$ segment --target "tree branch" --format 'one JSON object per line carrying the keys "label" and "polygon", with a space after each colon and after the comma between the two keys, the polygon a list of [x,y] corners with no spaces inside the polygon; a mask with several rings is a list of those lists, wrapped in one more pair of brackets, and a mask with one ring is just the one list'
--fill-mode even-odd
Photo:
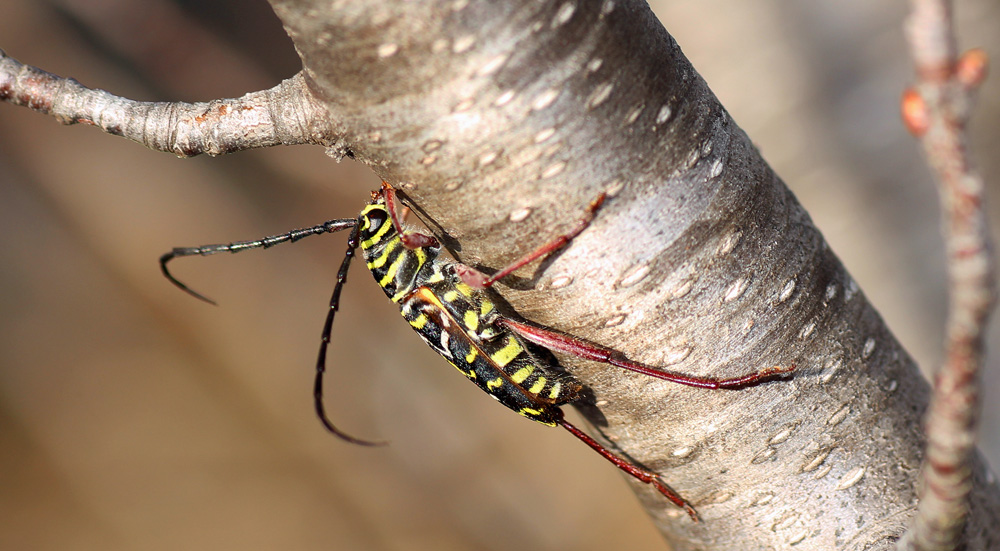
{"label": "tree branch", "polygon": [[242,150],[281,145],[306,144],[332,146],[335,141],[325,107],[314,99],[300,73],[270,89],[247,94],[240,98],[195,103],[171,102],[141,102],[120,97],[98,89],[91,89],[70,78],[63,78],[19,62],[0,51],[0,100],[23,106],[54,117],[62,124],[82,123],[97,126],[107,133],[121,136],[158,151],[169,152],[181,157],[190,157],[204,153],[215,156]]}
{"label": "tree branch", "polygon": [[959,547],[968,514],[968,498],[973,486],[976,423],[980,408],[979,374],[983,366],[986,324],[995,302],[994,258],[984,205],[984,185],[971,160],[966,132],[975,92],[986,74],[986,55],[980,50],[973,50],[958,59],[952,19],[952,3],[946,0],[914,0],[906,29],[918,77],[918,84],[904,93],[903,116],[909,130],[920,139],[929,164],[937,177],[945,220],[944,229],[948,263],[950,304],[945,337],[945,360],[935,378],[935,388],[926,420],[927,450],[921,473],[922,484],[921,500],[911,528],[901,542],[900,549],[942,551]]}

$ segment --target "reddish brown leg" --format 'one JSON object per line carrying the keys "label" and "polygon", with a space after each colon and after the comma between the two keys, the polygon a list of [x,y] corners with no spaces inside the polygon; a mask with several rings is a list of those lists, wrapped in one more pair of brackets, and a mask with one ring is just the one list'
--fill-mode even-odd
{"label": "reddish brown leg", "polygon": [[633,477],[643,482],[653,486],[673,503],[684,510],[694,522],[700,522],[699,517],[693,506],[663,482],[659,475],[639,467],[614,454],[588,435],[565,420],[560,420],[559,424],[621,470]]}
{"label": "reddish brown leg", "polygon": [[426,247],[436,247],[440,245],[435,237],[417,232],[403,230],[402,221],[405,216],[401,214],[399,202],[397,200],[395,190],[387,182],[382,181],[382,191],[392,223],[400,238],[404,246],[411,250]]}
{"label": "reddish brown leg", "polygon": [[549,349],[571,354],[582,358],[601,362],[635,372],[676,383],[696,387],[712,389],[744,387],[775,376],[794,371],[796,366],[772,366],[744,376],[724,379],[681,375],[668,372],[630,360],[620,352],[546,329],[502,317],[498,323],[534,343]]}
{"label": "reddish brown leg", "polygon": [[584,215],[573,229],[544,244],[533,251],[490,276],[468,266],[462,265],[455,266],[455,271],[466,284],[476,288],[487,288],[497,281],[525,265],[533,261],[546,256],[566,245],[570,241],[588,227],[597,211],[606,199],[606,193],[601,192],[588,206]]}

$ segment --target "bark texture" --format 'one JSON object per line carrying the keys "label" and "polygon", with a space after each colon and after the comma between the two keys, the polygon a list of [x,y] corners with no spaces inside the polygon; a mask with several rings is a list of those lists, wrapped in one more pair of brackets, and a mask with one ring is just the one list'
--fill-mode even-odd
{"label": "bark texture", "polygon": [[918,85],[903,94],[903,117],[912,133],[921,139],[928,162],[937,177],[943,212],[949,275],[949,310],[945,341],[946,359],[935,375],[935,387],[926,418],[927,452],[921,475],[920,503],[912,527],[900,543],[899,550],[933,551],[958,549],[962,542],[973,473],[970,463],[975,450],[975,431],[982,408],[980,399],[981,373],[985,363],[986,326],[996,302],[995,260],[984,203],[986,186],[971,158],[967,132],[974,96],[985,77],[988,56],[981,50],[972,50],[958,58],[951,3],[943,0],[915,0],[906,28],[917,71]]}
{"label": "bark texture", "polygon": [[[602,190],[612,195],[591,226],[563,252],[504,281],[499,289],[513,310],[527,319],[622,351],[632,358],[679,372],[728,378],[772,365],[797,365],[793,377],[734,391],[696,390],[565,357],[560,359],[591,391],[579,408],[606,443],[661,475],[697,508],[705,522],[697,525],[650,488],[635,484],[647,509],[674,549],[892,549],[915,512],[922,443],[920,428],[929,387],[829,248],[805,212],[723,108],[646,5],[641,1],[559,2],[390,1],[374,3],[271,0],[305,64],[300,76],[286,82],[288,94],[329,111],[289,127],[300,129],[271,142],[327,144],[334,156],[352,155],[409,196],[414,207],[461,260],[488,270],[500,267],[575,222],[584,206]],[[998,492],[981,461],[972,472],[971,514],[963,536],[968,550],[998,547]],[[541,466],[560,478],[558,457]],[[220,153],[237,149],[209,144],[201,150]],[[177,151],[173,144],[157,142],[160,149]]]}
{"label": "bark texture", "polygon": [[[797,365],[794,378],[737,391],[693,390],[566,358],[563,362],[593,390],[591,400],[580,408],[607,440],[641,463],[658,471],[697,507],[706,522],[696,526],[653,492],[637,488],[652,515],[676,549],[892,548],[913,514],[921,452],[920,422],[928,399],[928,385],[829,249],[809,218],[714,97],[646,6],[640,2],[566,3],[407,3],[370,5],[277,1],[273,3],[303,59],[310,89],[328,103],[344,148],[410,196],[464,262],[495,269],[574,220],[587,201],[603,189],[614,194],[589,230],[539,272],[524,270],[503,296],[527,319],[619,349],[635,359],[685,372],[729,377],[770,365]],[[970,549],[996,547],[997,492],[979,468],[965,540]]]}
{"label": "bark texture", "polygon": [[25,107],[52,116],[62,124],[87,124],[96,126],[107,133],[124,137],[152,149],[186,157],[204,154],[215,156],[242,150],[283,145],[315,144],[326,145],[330,125],[322,105],[317,105],[303,82],[301,73],[268,90],[250,93],[240,98],[199,103],[165,102],[140,102],[117,96],[100,89],[89,89],[73,79],[62,78],[16,61],[0,50],[0,100]]}

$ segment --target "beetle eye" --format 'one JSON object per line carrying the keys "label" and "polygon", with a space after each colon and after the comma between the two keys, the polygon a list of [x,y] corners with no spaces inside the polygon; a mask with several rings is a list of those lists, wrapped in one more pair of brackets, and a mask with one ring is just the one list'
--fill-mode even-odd
{"label": "beetle eye", "polygon": [[388,213],[383,210],[372,210],[366,215],[367,223],[366,231],[370,233],[374,233],[387,221]]}

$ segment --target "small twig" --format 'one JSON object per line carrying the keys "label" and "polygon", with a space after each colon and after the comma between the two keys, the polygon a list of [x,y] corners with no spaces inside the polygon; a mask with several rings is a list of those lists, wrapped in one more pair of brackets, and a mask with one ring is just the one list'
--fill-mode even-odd
{"label": "small twig", "polygon": [[122,136],[156,150],[187,157],[205,153],[214,156],[237,151],[278,145],[309,144],[331,146],[334,142],[325,108],[314,100],[301,73],[268,90],[253,92],[239,98],[196,103],[170,102],[140,102],[116,96],[103,90],[86,88],[74,79],[60,77],[18,62],[0,50],[0,100],[23,106],[54,117],[63,124],[83,123],[97,126],[109,134]]}
{"label": "small twig", "polygon": [[921,140],[928,162],[937,176],[945,222],[944,226],[948,263],[950,304],[946,330],[945,361],[936,377],[934,392],[926,418],[927,450],[922,472],[921,497],[916,516],[898,548],[923,551],[952,550],[959,546],[967,513],[967,499],[971,486],[971,459],[975,449],[975,427],[980,407],[978,394],[979,374],[984,362],[985,328],[995,300],[994,262],[983,201],[984,186],[970,159],[966,130],[975,92],[986,74],[986,53],[973,49],[958,58],[952,23],[951,4],[946,0],[912,0],[913,11],[906,28],[918,75],[918,83],[904,93],[902,104],[903,118],[909,130]]}

